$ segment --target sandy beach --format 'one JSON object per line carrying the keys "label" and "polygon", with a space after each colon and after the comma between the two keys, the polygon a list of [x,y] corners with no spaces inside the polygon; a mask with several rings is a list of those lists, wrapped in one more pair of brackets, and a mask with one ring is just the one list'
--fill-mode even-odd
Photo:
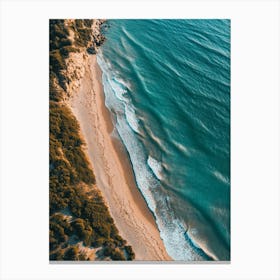
{"label": "sandy beach", "polygon": [[170,260],[162,241],[152,213],[149,210],[144,199],[136,185],[131,165],[125,150],[119,140],[111,136],[113,127],[110,114],[104,104],[104,97],[103,88],[101,82],[101,72],[96,61],[96,56],[92,55],[87,59],[88,63],[85,67],[85,74],[82,79],[80,87],[70,100],[70,105],[74,114],[81,126],[81,132],[86,143],[85,151],[89,158],[95,174],[98,187],[101,191],[119,231],[121,236],[132,246],[136,256],[135,260],[142,260],[146,261],[155,260]]}

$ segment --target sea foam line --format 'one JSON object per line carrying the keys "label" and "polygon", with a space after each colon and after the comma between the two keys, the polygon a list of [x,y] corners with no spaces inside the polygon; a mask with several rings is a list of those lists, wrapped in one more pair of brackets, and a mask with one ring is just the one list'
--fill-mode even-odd
{"label": "sea foam line", "polygon": [[195,243],[189,235],[186,235],[186,229],[182,222],[176,217],[174,212],[170,206],[170,202],[160,183],[159,179],[161,178],[162,166],[156,159],[148,155],[140,141],[137,138],[135,132],[138,132],[138,126],[134,125],[136,116],[132,114],[127,117],[127,112],[134,112],[127,109],[129,105],[128,100],[124,95],[124,85],[119,78],[117,83],[112,70],[108,67],[109,63],[106,63],[100,52],[97,56],[97,61],[102,71],[102,79],[105,96],[105,105],[111,112],[115,114],[116,119],[116,123],[115,127],[124,145],[128,152],[135,176],[137,186],[143,195],[147,203],[149,208],[154,214],[160,234],[169,255],[175,260],[191,261],[202,260],[206,258],[199,253],[194,245]]}

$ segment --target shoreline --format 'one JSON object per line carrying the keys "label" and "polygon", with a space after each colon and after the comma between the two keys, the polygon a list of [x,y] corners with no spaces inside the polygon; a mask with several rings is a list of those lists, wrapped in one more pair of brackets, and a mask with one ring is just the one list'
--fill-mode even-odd
{"label": "shoreline", "polygon": [[71,98],[69,102],[69,106],[80,124],[81,132],[86,143],[85,147],[85,151],[93,168],[96,177],[97,185],[101,192],[113,218],[121,236],[132,246],[136,256],[135,260],[151,261],[160,260],[171,260],[166,251],[154,218],[136,184],[131,164],[127,152],[119,139],[111,136],[111,133],[114,129],[109,110],[105,107],[105,99],[101,77],[102,73],[96,61],[96,55],[92,55],[88,57],[85,67],[85,74],[81,81],[81,85],[75,94]]}

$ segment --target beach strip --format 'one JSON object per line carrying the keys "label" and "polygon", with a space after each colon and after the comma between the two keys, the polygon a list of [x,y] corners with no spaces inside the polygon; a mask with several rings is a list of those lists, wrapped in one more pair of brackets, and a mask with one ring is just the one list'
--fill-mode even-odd
{"label": "beach strip", "polygon": [[85,148],[85,152],[90,160],[96,177],[97,185],[101,192],[119,231],[121,236],[132,246],[136,256],[135,260],[151,261],[160,260],[171,260],[166,251],[154,218],[136,185],[132,167],[125,149],[120,141],[112,136],[113,126],[110,113],[105,106],[104,95],[101,79],[101,71],[96,60],[96,55],[89,55],[86,61],[85,72],[78,90],[70,99],[70,106],[80,125],[82,135],[86,143]]}

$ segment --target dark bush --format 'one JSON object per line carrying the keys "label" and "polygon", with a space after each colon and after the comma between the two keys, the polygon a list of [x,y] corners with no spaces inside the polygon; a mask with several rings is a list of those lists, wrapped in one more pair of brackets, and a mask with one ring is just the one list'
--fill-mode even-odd
{"label": "dark bush", "polygon": [[80,261],[84,261],[88,260],[85,253],[80,253],[78,257]]}
{"label": "dark bush", "polygon": [[75,52],[73,53],[77,52],[77,48],[70,46],[65,46],[61,48],[60,49],[60,53],[64,58],[68,58],[70,53],[73,52]]}
{"label": "dark bush", "polygon": [[71,40],[67,38],[64,38],[60,40],[59,43],[59,47],[60,49],[66,46],[71,46],[72,45],[72,41]]}
{"label": "dark bush", "polygon": [[105,242],[106,239],[102,238],[96,238],[95,241],[93,241],[91,245],[94,247],[98,247],[102,246]]}
{"label": "dark bush", "polygon": [[127,258],[128,260],[132,260],[135,259],[135,253],[133,251],[131,246],[125,246],[125,249],[128,257]]}
{"label": "dark bush", "polygon": [[66,65],[64,60],[59,51],[60,50],[56,50],[51,53],[50,54],[50,70],[55,72],[56,74],[63,69],[65,69]]}
{"label": "dark bush", "polygon": [[90,55],[96,54],[96,51],[94,47],[91,47],[87,48],[87,50],[88,54],[92,54]]}
{"label": "dark bush", "polygon": [[68,249],[67,249],[63,257],[64,260],[79,260],[79,254],[78,256],[79,250],[76,246],[72,246]]}
{"label": "dark bush", "polygon": [[113,260],[117,260],[124,261],[125,259],[123,252],[115,250],[114,249],[111,255],[111,259]]}
{"label": "dark bush", "polygon": [[106,258],[108,256],[112,256],[113,252],[114,252],[114,248],[109,246],[108,246],[106,247],[105,247],[103,251],[103,254]]}
{"label": "dark bush", "polygon": [[50,260],[55,260],[60,261],[58,260],[63,260],[63,251],[62,250],[58,250],[57,252],[50,255]]}
{"label": "dark bush", "polygon": [[76,28],[83,28],[84,24],[83,26],[83,20],[81,19],[76,19],[75,22]]}
{"label": "dark bush", "polygon": [[91,28],[92,24],[93,24],[93,20],[91,19],[84,19],[83,21],[85,26],[89,28]]}

